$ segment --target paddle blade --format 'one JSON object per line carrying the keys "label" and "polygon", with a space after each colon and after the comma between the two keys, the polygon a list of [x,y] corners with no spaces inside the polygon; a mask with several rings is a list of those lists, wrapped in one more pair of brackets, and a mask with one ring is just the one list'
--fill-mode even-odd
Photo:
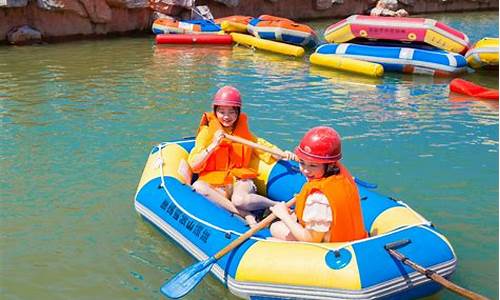
{"label": "paddle blade", "polygon": [[192,290],[203,278],[210,270],[216,260],[213,256],[205,260],[197,263],[185,269],[172,278],[162,286],[160,290],[162,294],[169,298],[176,299],[180,298],[184,296]]}

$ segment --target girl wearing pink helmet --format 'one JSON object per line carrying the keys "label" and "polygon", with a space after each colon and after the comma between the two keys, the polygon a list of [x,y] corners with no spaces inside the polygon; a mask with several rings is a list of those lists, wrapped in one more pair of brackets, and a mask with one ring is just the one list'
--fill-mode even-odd
{"label": "girl wearing pink helmet", "polygon": [[307,179],[299,194],[295,195],[295,213],[291,214],[285,204],[281,202],[270,208],[273,213],[281,220],[272,224],[270,229],[273,237],[281,240],[315,242],[345,242],[365,238],[367,234],[364,228],[358,191],[353,179],[349,172],[339,161],[342,157],[341,150],[341,139],[337,132],[329,127],[322,126],[313,128],[307,132],[294,152],[299,159],[301,172]]}
{"label": "girl wearing pink helmet", "polygon": [[[228,210],[244,217],[249,225],[253,226],[256,222],[251,211],[267,208],[277,203],[265,197],[256,194],[256,188],[252,180],[258,176],[257,172],[249,166],[253,156],[257,155],[259,159],[268,162],[274,159],[270,154],[257,150],[252,149],[251,147],[224,139],[224,134],[230,134],[273,148],[277,147],[264,140],[253,135],[249,129],[246,114],[241,112],[242,101],[240,92],[232,86],[223,86],[215,95],[212,102],[213,112],[205,112],[201,119],[194,147],[190,153],[188,163],[193,171],[199,174],[198,180],[193,184],[193,188],[199,193]],[[286,151],[288,159],[293,157],[293,153]]]}

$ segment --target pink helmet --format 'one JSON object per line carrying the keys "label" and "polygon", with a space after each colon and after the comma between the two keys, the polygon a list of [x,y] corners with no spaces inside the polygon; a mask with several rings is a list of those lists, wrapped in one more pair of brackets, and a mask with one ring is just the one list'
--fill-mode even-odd
{"label": "pink helmet", "polygon": [[324,126],[319,126],[311,129],[305,134],[295,152],[299,159],[320,163],[332,163],[342,159],[341,148],[341,138],[337,132],[332,128]]}
{"label": "pink helmet", "polygon": [[220,88],[214,96],[213,99],[212,105],[215,106],[229,106],[240,107],[242,106],[242,102],[241,95],[239,91],[239,90],[234,87],[230,86],[225,86],[221,88]]}

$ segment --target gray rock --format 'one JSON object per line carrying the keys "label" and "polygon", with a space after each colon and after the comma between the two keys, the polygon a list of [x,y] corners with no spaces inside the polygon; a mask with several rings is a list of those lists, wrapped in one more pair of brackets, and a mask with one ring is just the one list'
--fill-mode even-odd
{"label": "gray rock", "polygon": [[415,0],[399,0],[399,2],[405,5],[410,6],[414,6],[415,4]]}
{"label": "gray rock", "polygon": [[160,12],[154,11],[151,16],[151,18],[152,22],[158,19],[167,19],[174,20],[176,19],[168,15],[164,14]]}
{"label": "gray rock", "polygon": [[315,0],[314,7],[317,10],[324,10],[329,9],[332,5],[332,0]]}
{"label": "gray rock", "polygon": [[1,7],[10,8],[19,7],[23,7],[27,6],[28,0],[0,0],[0,9]]}
{"label": "gray rock", "polygon": [[144,8],[149,7],[149,1],[147,0],[124,0],[126,8]]}
{"label": "gray rock", "polygon": [[162,0],[161,2],[165,3],[166,4],[174,5],[183,7],[188,8],[190,8],[194,6],[195,2],[194,0]]}
{"label": "gray rock", "polygon": [[26,25],[13,29],[7,33],[7,39],[11,44],[22,45],[36,43],[41,42],[42,34],[38,31]]}
{"label": "gray rock", "polygon": [[63,10],[65,6],[61,1],[55,0],[37,0],[37,6],[40,8],[47,10]]}

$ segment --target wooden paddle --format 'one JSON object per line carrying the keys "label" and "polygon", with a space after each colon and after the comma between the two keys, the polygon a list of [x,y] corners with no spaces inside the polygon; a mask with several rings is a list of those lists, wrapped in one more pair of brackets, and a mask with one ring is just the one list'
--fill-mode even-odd
{"label": "wooden paddle", "polygon": [[[216,261],[240,245],[255,234],[255,233],[271,224],[272,221],[276,219],[275,215],[271,213],[271,214],[261,221],[255,226],[225,247],[214,255],[203,261],[201,261],[190,266],[179,273],[164,284],[161,288],[161,293],[170,298],[176,299],[182,297],[191,291],[204,277],[210,270]],[[287,202],[287,207],[292,206],[295,202],[295,198]]]}
{"label": "wooden paddle", "polygon": [[[176,299],[184,296],[200,283],[203,278],[210,270],[216,261],[240,245],[255,234],[257,232],[270,225],[273,220],[277,217],[272,213],[249,230],[214,255],[203,261],[194,264],[185,269],[169,280],[161,287],[161,293],[170,298]],[[267,147],[247,140],[236,136],[225,134],[224,137],[232,141],[250,146],[251,147],[285,158],[286,154],[280,150]],[[291,206],[295,203],[294,199],[287,202],[287,207]]]}
{"label": "wooden paddle", "polygon": [[387,244],[384,247],[391,255],[404,264],[409,266],[418,272],[424,275],[430,279],[440,284],[451,291],[459,295],[468,299],[479,300],[487,300],[488,298],[466,289],[459,286],[446,279],[431,269],[427,269],[419,265],[412,261],[402,254],[395,249],[403,246],[411,242],[409,239],[403,240]]}
{"label": "wooden paddle", "polygon": [[[257,149],[268,152],[282,158],[286,158],[287,156],[285,152],[279,149],[275,148],[270,148],[256,143],[240,137],[232,135],[226,134],[224,134],[224,137],[229,140],[235,142],[249,146],[254,148]],[[355,182],[362,186],[366,188],[373,189],[378,188],[377,184],[367,182],[359,179],[360,178],[354,177]],[[298,161],[298,159],[295,155],[292,160]]]}
{"label": "wooden paddle", "polygon": [[[489,299],[485,297],[463,288],[449,281],[433,271],[429,269],[426,269],[413,262],[394,249],[410,243],[410,239],[397,242],[385,245],[385,248],[390,254],[403,263],[409,266],[422,274],[435,281],[454,292],[469,299],[482,300]],[[278,149],[272,149],[247,140],[239,137],[225,134],[225,138],[235,142],[247,145],[276,155],[282,157],[286,157],[286,154],[282,151]],[[355,182],[368,188],[376,188],[376,185],[365,182],[355,178]]]}
{"label": "wooden paddle", "polygon": [[249,146],[253,148],[261,150],[272,154],[278,156],[282,158],[286,158],[287,154],[283,151],[279,149],[275,148],[271,148],[251,141],[237,136],[226,134],[224,134],[224,138],[225,138],[231,141]]}
{"label": "wooden paddle", "polygon": [[[161,293],[170,298],[176,299],[184,296],[197,286],[210,270],[217,260],[240,245],[260,230],[270,225],[272,221],[277,217],[273,214],[270,214],[255,226],[225,247],[214,255],[203,261],[194,264],[185,269],[169,280],[161,287]],[[247,145],[254,148],[262,150],[283,158],[287,157],[286,153],[279,149],[267,147],[245,139],[236,136],[225,134],[224,137],[231,141]],[[287,207],[291,207],[295,203],[295,199],[292,199],[287,202]],[[360,184],[365,184],[367,187],[376,188],[376,185],[366,183],[361,181]]]}

